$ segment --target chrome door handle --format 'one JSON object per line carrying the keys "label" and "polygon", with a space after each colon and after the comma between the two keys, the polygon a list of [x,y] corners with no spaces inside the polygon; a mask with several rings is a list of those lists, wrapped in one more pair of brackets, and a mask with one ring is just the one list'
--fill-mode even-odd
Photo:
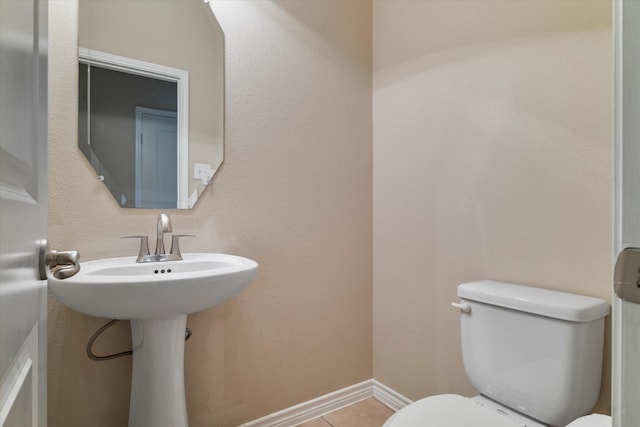
{"label": "chrome door handle", "polygon": [[58,279],[65,279],[74,275],[80,270],[80,264],[79,262],[80,256],[79,252],[75,250],[67,251],[61,251],[49,250],[48,240],[44,239],[40,242],[39,265],[40,280],[44,280],[47,279],[47,270],[50,270],[52,275]]}
{"label": "chrome door handle", "polygon": [[623,249],[619,254],[615,265],[614,274],[614,289],[617,296],[624,300],[634,302],[640,304],[640,248],[630,247]]}

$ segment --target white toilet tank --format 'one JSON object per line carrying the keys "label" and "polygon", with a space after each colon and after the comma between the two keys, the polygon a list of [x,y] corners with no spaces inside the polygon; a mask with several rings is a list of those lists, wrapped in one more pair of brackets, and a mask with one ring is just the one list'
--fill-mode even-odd
{"label": "white toilet tank", "polygon": [[563,426],[591,410],[599,396],[602,371],[604,332],[604,318],[609,312],[609,303],[600,299],[543,289],[492,281],[478,281],[459,285],[457,294],[471,311],[461,313],[462,351],[465,371],[473,386],[483,395],[539,421],[555,426]]}

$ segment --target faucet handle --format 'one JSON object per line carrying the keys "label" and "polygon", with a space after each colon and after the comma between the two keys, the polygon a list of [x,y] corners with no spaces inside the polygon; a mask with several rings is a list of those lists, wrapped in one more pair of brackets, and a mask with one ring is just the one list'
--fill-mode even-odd
{"label": "faucet handle", "polygon": [[138,238],[140,239],[140,247],[138,255],[137,262],[146,256],[150,255],[149,247],[148,242],[148,236],[146,235],[131,235],[127,236],[122,236],[121,239]]}
{"label": "faucet handle", "polygon": [[172,255],[176,256],[178,260],[182,260],[182,257],[179,246],[179,238],[184,237],[195,237],[195,235],[191,234],[173,234],[172,237],[172,243],[170,251],[170,255]]}

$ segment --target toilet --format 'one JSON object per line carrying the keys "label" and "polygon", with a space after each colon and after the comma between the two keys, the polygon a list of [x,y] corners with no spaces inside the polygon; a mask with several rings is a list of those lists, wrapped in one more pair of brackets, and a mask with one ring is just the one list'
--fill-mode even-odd
{"label": "toilet", "polygon": [[486,280],[458,285],[457,294],[461,302],[451,304],[461,311],[461,335],[464,369],[471,383],[480,394],[471,398],[453,394],[446,394],[428,397],[417,401],[400,410],[387,421],[383,427],[520,427],[574,426],[607,427],[611,425],[610,418],[605,416],[585,416],[596,403],[600,390],[604,337],[604,319],[609,313],[609,304],[601,299],[507,283]]}

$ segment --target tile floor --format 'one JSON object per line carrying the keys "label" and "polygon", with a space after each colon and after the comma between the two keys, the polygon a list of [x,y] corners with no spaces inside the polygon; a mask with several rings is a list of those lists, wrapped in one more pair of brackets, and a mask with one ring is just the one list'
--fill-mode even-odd
{"label": "tile floor", "polygon": [[320,417],[296,426],[298,427],[381,427],[384,423],[394,412],[394,411],[372,397],[346,407],[324,415]]}

